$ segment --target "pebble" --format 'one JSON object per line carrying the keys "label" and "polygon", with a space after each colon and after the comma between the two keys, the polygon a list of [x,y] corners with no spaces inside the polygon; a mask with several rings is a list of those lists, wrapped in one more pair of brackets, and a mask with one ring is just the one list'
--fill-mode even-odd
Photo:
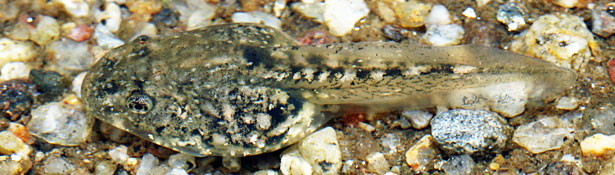
{"label": "pebble", "polygon": [[28,173],[31,168],[33,164],[31,160],[26,156],[21,156],[14,154],[10,155],[0,155],[0,174],[4,174],[8,175],[12,174],[16,175],[19,174],[28,174]]}
{"label": "pebble", "polygon": [[400,139],[396,134],[392,133],[386,133],[388,134],[384,134],[381,139],[381,146],[385,148],[387,148],[390,150],[385,154],[393,154],[397,153],[398,147],[400,147]]}
{"label": "pebble", "polygon": [[464,155],[457,155],[452,157],[448,160],[445,163],[442,168],[447,175],[465,175],[472,174],[472,169],[474,168],[475,164],[474,160],[468,155],[466,154],[462,154]]}
{"label": "pebble", "polygon": [[159,165],[159,161],[156,157],[149,153],[146,153],[142,158],[139,164],[139,167],[137,168],[136,175],[153,175],[159,173],[161,172],[156,172],[154,168],[158,166]]}
{"label": "pebble", "polygon": [[75,165],[72,164],[60,156],[49,156],[43,163],[43,174],[69,174],[75,170]]}
{"label": "pebble", "polygon": [[598,156],[613,155],[613,151],[615,151],[615,135],[610,135],[610,136],[602,134],[598,133],[600,134],[595,134],[591,136],[587,137],[581,141],[580,146],[581,146],[581,150],[584,156]]}
{"label": "pebble", "polygon": [[97,45],[102,47],[104,49],[111,49],[119,46],[124,44],[124,41],[123,41],[119,39],[108,29],[101,24],[97,24],[95,28],[93,37],[96,41]]}
{"label": "pebble", "polygon": [[64,104],[60,102],[51,102],[34,109],[31,113],[32,117],[27,126],[32,134],[52,144],[56,144],[66,146],[75,146],[85,142],[92,129],[94,123],[94,119],[85,115],[84,112],[79,105]]}
{"label": "pebble", "polygon": [[89,13],[89,5],[86,1],[82,0],[58,0],[60,4],[62,4],[65,10],[73,17],[84,17],[88,15]]}
{"label": "pebble", "polygon": [[4,66],[4,64],[11,62],[21,61],[22,62],[26,62],[31,60],[35,58],[38,54],[35,45],[30,42],[22,41],[12,40],[8,38],[0,38],[0,67]]}
{"label": "pebble", "polygon": [[442,150],[449,154],[480,154],[483,152],[496,152],[504,146],[509,137],[508,135],[511,129],[503,118],[496,113],[488,111],[457,109],[437,114],[431,121],[431,134]]}
{"label": "pebble", "polygon": [[568,138],[572,139],[574,128],[567,122],[557,117],[546,117],[530,123],[528,123],[518,126],[514,133],[513,137],[513,141],[522,147],[531,152],[535,154],[545,152],[551,150],[556,150],[561,148],[564,143],[565,139],[563,138]]}
{"label": "pebble", "polygon": [[508,29],[508,31],[518,31],[525,28],[527,26],[526,19],[529,17],[523,7],[516,3],[512,2],[508,2],[500,6],[497,12],[496,19],[500,22],[506,25]]}
{"label": "pebble", "polygon": [[31,145],[35,143],[35,141],[34,139],[25,126],[19,123],[14,122],[10,122],[7,130],[11,132],[12,134],[16,136],[25,143],[29,145]]}
{"label": "pebble", "polygon": [[398,19],[401,26],[407,28],[413,28],[420,27],[425,25],[425,19],[428,15],[432,5],[427,3],[423,3],[416,0],[412,0],[408,1],[395,1],[390,5],[393,9]]}
{"label": "pebble", "polygon": [[[117,168],[117,165],[112,163],[109,161],[99,161],[101,162],[96,162],[96,164],[94,174],[97,175],[113,175]],[[140,175],[142,174],[138,174],[138,172],[137,171],[137,175]]]}
{"label": "pebble", "polygon": [[[191,12],[188,16],[189,16],[186,23],[187,25],[187,30],[192,30],[208,26],[211,24],[211,20],[215,17],[215,8],[212,6],[205,3],[205,5],[195,6],[199,8],[197,8],[192,11]],[[234,17],[233,20],[234,22]],[[255,21],[258,22],[260,21]]]}
{"label": "pebble", "polygon": [[27,157],[33,150],[33,148],[29,145],[25,143],[18,137],[16,135],[9,131],[1,131],[0,134],[0,154],[8,155],[12,154],[16,154],[20,156],[24,156]]}
{"label": "pebble", "polygon": [[343,36],[351,32],[354,28],[356,22],[365,17],[369,13],[369,9],[363,0],[325,0],[324,8],[323,13],[324,24],[326,24],[332,34],[336,36]]}
{"label": "pebble", "polygon": [[197,164],[194,156],[192,156],[185,154],[180,153],[176,154],[169,156],[168,163],[169,167],[177,169],[181,169],[186,171],[187,172],[191,171]]}
{"label": "pebble", "polygon": [[445,6],[439,4],[433,6],[424,24],[428,27],[423,39],[426,43],[435,46],[450,46],[460,44],[462,39],[464,35],[464,31],[463,27],[457,24],[452,24],[451,16]]}
{"label": "pebble", "polygon": [[310,175],[314,174],[312,168],[312,167],[308,161],[304,159],[298,151],[298,150],[294,149],[293,150],[292,147],[288,149],[290,150],[289,151],[285,151],[281,157],[280,170],[284,175]]}
{"label": "pebble", "polygon": [[439,154],[439,152],[436,147],[434,139],[431,135],[428,134],[424,136],[410,148],[406,151],[405,156],[405,160],[407,164],[411,167],[414,172],[426,172],[432,170],[433,168],[434,161]]}
{"label": "pebble", "polygon": [[572,110],[576,109],[579,105],[579,99],[575,97],[567,96],[563,96],[565,97],[561,97],[557,102],[556,107],[557,109],[566,110]]}
{"label": "pebble", "polygon": [[338,174],[342,165],[341,152],[335,130],[330,127],[326,127],[315,132],[305,138],[297,144],[293,146],[283,153],[280,168],[283,174],[313,174],[332,174],[330,175]]}
{"label": "pebble", "polygon": [[0,106],[4,106],[0,110],[0,118],[4,118],[8,119],[12,121],[16,121],[20,120],[22,115],[31,113],[30,112],[33,99],[32,93],[37,92],[33,85],[29,82],[25,80],[21,79],[12,80],[0,82]]}
{"label": "pebble", "polygon": [[21,78],[23,79],[27,79],[31,70],[30,67],[23,62],[11,62],[4,64],[0,70],[0,81],[4,81],[8,80]]}
{"label": "pebble", "polygon": [[53,66],[57,72],[76,72],[84,70],[90,67],[95,61],[94,56],[90,53],[88,45],[86,42],[78,42],[71,40],[67,39],[63,39],[52,43],[48,45],[46,52],[50,56],[46,57],[48,64]]}
{"label": "pebble", "polygon": [[379,174],[384,174],[390,170],[390,165],[382,153],[378,152],[373,152],[369,154],[368,154],[366,158],[366,160],[368,164],[368,169]]}
{"label": "pebble", "polygon": [[577,70],[584,70],[590,60],[595,58],[591,56],[593,52],[599,52],[599,48],[598,43],[594,40],[593,35],[589,30],[581,18],[577,16],[564,14],[548,14],[539,17],[530,27],[530,28],[519,35],[512,41],[510,48],[513,51],[542,59],[547,61],[552,62],[561,67],[569,68]]}
{"label": "pebble", "polygon": [[115,162],[125,166],[130,166],[137,165],[138,163],[138,159],[136,158],[131,157],[127,154],[128,150],[128,149],[126,146],[122,145],[119,146],[114,148],[108,151],[108,153],[112,160]]}
{"label": "pebble", "polygon": [[477,5],[479,8],[482,7],[492,1],[490,0],[476,0]]}
{"label": "pebble", "polygon": [[403,111],[401,115],[410,121],[411,124],[414,129],[423,129],[430,125],[429,124],[429,123],[433,116],[434,115],[430,113],[425,111]]}
{"label": "pebble", "polygon": [[605,5],[601,5],[592,9],[592,32],[598,35],[606,38],[615,33],[615,2],[612,2]]}
{"label": "pebble", "polygon": [[236,23],[257,23],[264,24],[277,29],[281,29],[281,20],[271,14],[258,11],[254,11],[250,12],[239,12],[233,13],[232,17],[231,17],[233,22]]}
{"label": "pebble", "polygon": [[607,110],[587,110],[584,115],[587,116],[591,116],[589,120],[590,121],[585,124],[589,126],[585,126],[582,128],[588,128],[586,129],[593,132],[590,134],[599,133],[600,133],[608,135],[614,135],[615,133],[615,109],[609,108],[605,109]]}
{"label": "pebble", "polygon": [[325,3],[323,2],[296,2],[291,4],[291,8],[296,11],[302,14],[302,15],[312,19],[314,21],[320,23],[324,23],[324,17],[323,15]]}
{"label": "pebble", "polygon": [[568,8],[572,8],[577,7],[582,8],[586,7],[589,2],[591,2],[591,0],[544,0],[550,2],[561,7]]}
{"label": "pebble", "polygon": [[48,44],[56,40],[60,39],[60,27],[58,23],[55,18],[48,16],[41,16],[36,27],[30,34],[30,40],[31,40],[39,45],[43,46]]}
{"label": "pebble", "polygon": [[478,17],[474,9],[470,7],[466,8],[462,13],[465,17],[472,19],[474,19]]}
{"label": "pebble", "polygon": [[30,71],[29,79],[30,79],[32,83],[36,85],[36,88],[39,93],[37,98],[42,101],[54,101],[58,99],[65,91],[69,85],[67,80],[63,76],[58,73],[54,71],[44,71],[35,69]]}
{"label": "pebble", "polygon": [[87,40],[93,35],[94,29],[94,28],[90,26],[85,24],[77,25],[73,22],[69,22],[62,25],[62,30],[64,34],[65,32],[66,37],[75,41],[79,42]]}
{"label": "pebble", "polygon": [[95,18],[98,23],[96,28],[103,27],[108,31],[112,33],[116,32],[119,30],[121,22],[122,22],[122,16],[120,6],[114,2],[107,2],[101,7],[103,8],[94,8],[94,10],[93,14]]}

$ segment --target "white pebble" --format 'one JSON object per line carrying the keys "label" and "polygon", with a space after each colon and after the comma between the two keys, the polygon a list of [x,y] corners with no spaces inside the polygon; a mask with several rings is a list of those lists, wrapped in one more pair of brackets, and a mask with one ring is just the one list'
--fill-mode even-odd
{"label": "white pebble", "polygon": [[456,45],[460,43],[463,38],[464,32],[464,28],[457,24],[448,24],[446,25],[435,25],[429,26],[426,33],[422,38],[429,44],[435,46],[447,46]]}
{"label": "white pebble", "polygon": [[286,153],[282,155],[280,166],[280,171],[285,175],[311,175],[313,174],[312,167],[298,152],[297,150],[294,150],[295,153]]}
{"label": "white pebble", "polygon": [[373,171],[378,173],[379,174],[384,174],[390,170],[390,165],[382,153],[378,152],[372,152],[366,156],[366,160],[368,164],[368,168]]}
{"label": "white pebble", "polygon": [[89,13],[89,7],[88,3],[83,0],[59,0],[60,3],[63,4],[64,8],[71,16],[76,17],[84,17],[88,15]]}
{"label": "white pebble", "polygon": [[73,146],[78,145],[84,142],[92,129],[94,118],[85,115],[83,110],[76,105],[75,106],[58,102],[51,102],[34,109],[31,113],[32,117],[27,125],[30,133],[41,138],[49,143],[67,146]]}
{"label": "white pebble", "polygon": [[591,136],[584,139],[583,140],[580,144],[583,155],[586,156],[592,155],[593,156],[603,156],[607,153],[614,153],[611,151],[615,151],[615,135],[611,135],[609,136],[602,134],[598,133],[600,134],[595,134]]}
{"label": "white pebble", "polygon": [[477,15],[474,9],[470,7],[469,7],[465,9],[462,13],[465,17],[473,19],[478,17],[477,16]]}
{"label": "white pebble", "polygon": [[[104,11],[102,11],[95,7],[94,14],[95,19],[100,23],[97,25],[97,29],[99,25],[103,27],[105,27],[108,31],[113,32],[115,32],[119,30],[122,18],[121,17],[121,13],[120,6],[117,4],[113,2],[108,2],[104,4]],[[104,20],[104,25],[103,23]]]}
{"label": "white pebble", "polygon": [[264,24],[277,29],[281,29],[281,22],[278,18],[267,13],[262,12],[258,11],[254,11],[250,12],[237,12],[232,15],[232,21],[236,23],[246,22],[251,23],[257,23]]}
{"label": "white pebble", "polygon": [[407,119],[412,123],[412,127],[416,129],[421,129],[426,128],[429,124],[430,121],[433,116],[434,115],[430,113],[425,111],[403,111],[401,115]]}
{"label": "white pebble", "polygon": [[62,157],[57,156],[53,156],[45,160],[45,161],[42,166],[43,170],[43,174],[68,174],[75,169],[75,166],[62,158]]}
{"label": "white pebble", "polygon": [[409,149],[407,151],[405,154],[405,160],[408,166],[409,166],[416,172],[421,172],[428,171],[433,169],[433,161],[439,153],[435,147],[434,140],[432,136],[428,134],[424,136]]}
{"label": "white pebble", "polygon": [[437,4],[432,7],[430,12],[425,22],[426,26],[437,25],[444,25],[449,24],[452,22],[450,13],[449,12],[445,6],[440,4]]}
{"label": "white pebble", "polygon": [[199,28],[205,27],[211,24],[211,21],[213,17],[215,17],[215,8],[209,5],[204,5],[206,6],[201,6],[201,8],[197,9],[190,14],[187,21],[187,30],[193,30]]}
{"label": "white pebble", "polygon": [[566,97],[561,97],[558,101],[556,107],[557,109],[566,110],[572,110],[576,109],[579,105],[579,101],[576,97],[564,96]]}
{"label": "white pebble", "polygon": [[341,152],[337,139],[336,132],[332,127],[326,127],[315,132],[303,139],[298,145],[298,149],[303,158],[308,161],[313,168],[315,174],[338,174],[339,171],[342,165]]}
{"label": "white pebble", "polygon": [[130,157],[127,153],[127,147],[123,145],[121,145],[108,151],[108,153],[112,160],[122,165],[135,165],[138,163],[138,159]]}
{"label": "white pebble", "polygon": [[104,49],[111,49],[119,46],[124,44],[124,41],[120,40],[121,39],[116,38],[114,34],[101,24],[98,24],[95,29],[94,33],[93,38],[96,39],[97,45],[101,46]]}
{"label": "white pebble", "polygon": [[0,38],[0,67],[9,62],[20,61],[25,62],[31,60],[37,56],[37,52],[33,43],[29,42],[19,41],[15,41],[8,38]]}
{"label": "white pebble", "polygon": [[35,29],[35,30],[30,33],[30,39],[36,43],[40,45],[46,45],[51,42],[60,39],[60,27],[56,19],[52,17],[46,16],[42,16]]}
{"label": "white pebble", "polygon": [[153,172],[150,170],[152,170],[159,165],[159,160],[151,154],[150,153],[146,153],[142,158],[138,168],[137,171],[136,175],[147,175],[154,174],[157,172]]}
{"label": "white pebble", "polygon": [[364,17],[369,13],[369,9],[363,0],[325,0],[323,16],[324,16],[324,22],[327,26],[332,34],[336,36],[342,36],[347,34],[351,32],[355,26],[355,23]]}
{"label": "white pebble", "polygon": [[323,10],[324,12],[324,2],[309,3],[303,2],[296,2],[291,4],[292,9],[297,11],[303,15],[307,17],[312,18],[312,20],[319,23],[323,23],[324,21]]}
{"label": "white pebble", "polygon": [[88,45],[86,42],[78,42],[68,39],[64,39],[51,43],[47,48],[47,53],[53,57],[52,61],[48,64],[52,64],[57,71],[62,72],[81,71],[91,67],[89,66],[95,62],[94,56],[90,53]]}
{"label": "white pebble", "polygon": [[12,62],[5,64],[0,70],[0,81],[4,81],[13,79],[22,78],[28,78],[31,69],[27,65],[22,62]]}
{"label": "white pebble", "polygon": [[570,124],[562,120],[557,117],[546,117],[548,118],[543,118],[536,121],[519,126],[515,131],[513,137],[513,141],[532,153],[536,154],[544,152],[551,150],[555,150],[560,149],[564,142],[564,138],[572,138],[574,130],[574,128],[570,126]]}

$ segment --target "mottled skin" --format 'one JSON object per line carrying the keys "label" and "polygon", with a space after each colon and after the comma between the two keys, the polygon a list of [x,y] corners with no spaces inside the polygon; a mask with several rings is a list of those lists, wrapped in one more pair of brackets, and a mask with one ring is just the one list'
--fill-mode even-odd
{"label": "mottled skin", "polygon": [[[576,74],[570,70],[558,68],[546,62],[495,49],[477,46],[431,47],[390,43],[363,43],[316,46],[300,46],[289,36],[272,28],[255,24],[223,24],[160,38],[140,37],[131,42],[112,50],[93,67],[84,80],[82,92],[87,114],[155,143],[195,156],[244,156],[273,151],[294,143],[312,132],[347,105],[364,107],[372,111],[406,109],[440,105],[447,106],[453,94],[494,84],[523,81],[538,89],[529,98],[537,98],[564,90],[574,82]],[[483,103],[478,100],[472,103]]]}

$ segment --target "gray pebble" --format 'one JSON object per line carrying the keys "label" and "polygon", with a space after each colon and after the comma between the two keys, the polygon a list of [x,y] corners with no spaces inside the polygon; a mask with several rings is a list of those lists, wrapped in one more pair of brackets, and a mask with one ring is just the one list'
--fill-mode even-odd
{"label": "gray pebble", "polygon": [[496,152],[505,145],[512,130],[505,120],[495,112],[472,110],[456,109],[437,114],[431,121],[432,133],[435,140],[443,151],[449,154],[473,154]]}

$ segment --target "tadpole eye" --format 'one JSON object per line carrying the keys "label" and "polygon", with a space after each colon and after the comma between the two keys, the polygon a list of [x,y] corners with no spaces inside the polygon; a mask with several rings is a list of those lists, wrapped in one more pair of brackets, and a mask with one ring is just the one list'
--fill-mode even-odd
{"label": "tadpole eye", "polygon": [[133,113],[140,114],[145,114],[151,110],[154,104],[152,103],[154,103],[150,96],[144,93],[140,92],[133,92],[126,100],[128,109]]}

